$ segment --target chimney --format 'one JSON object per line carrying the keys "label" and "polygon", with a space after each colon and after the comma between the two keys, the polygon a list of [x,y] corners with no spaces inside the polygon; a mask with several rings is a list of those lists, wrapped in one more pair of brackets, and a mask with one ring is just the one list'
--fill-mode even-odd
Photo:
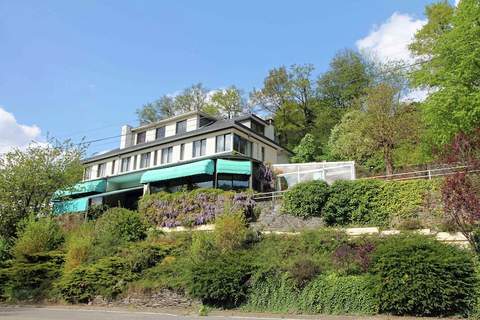
{"label": "chimney", "polygon": [[123,127],[122,125],[121,136],[120,149],[126,148],[132,145],[132,127],[129,125],[124,125]]}

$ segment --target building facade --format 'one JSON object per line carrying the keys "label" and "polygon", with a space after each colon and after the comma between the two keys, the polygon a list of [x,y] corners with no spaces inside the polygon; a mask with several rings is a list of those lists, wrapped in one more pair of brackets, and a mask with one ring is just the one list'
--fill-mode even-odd
{"label": "building facade", "polygon": [[54,211],[58,213],[86,211],[89,206],[99,204],[134,208],[139,198],[146,193],[206,187],[228,189],[244,189],[251,188],[261,192],[262,186],[257,179],[257,172],[262,164],[287,163],[290,152],[276,142],[273,123],[252,114],[230,119],[220,119],[195,111],[134,128],[127,125],[122,127],[120,138],[120,148],[85,159],[83,163],[85,167],[83,181],[69,190],[58,191],[54,197]]}

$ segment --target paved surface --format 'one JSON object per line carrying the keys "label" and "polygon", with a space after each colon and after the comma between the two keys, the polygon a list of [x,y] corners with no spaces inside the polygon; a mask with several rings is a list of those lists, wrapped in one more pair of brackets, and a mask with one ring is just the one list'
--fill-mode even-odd
{"label": "paved surface", "polygon": [[38,307],[0,306],[0,319],[11,320],[112,320],[122,320],[126,319],[139,320],[243,320],[311,320],[315,319],[330,320],[343,320],[366,319],[384,320],[389,319],[400,319],[404,320],[411,319],[421,319],[406,317],[402,318],[386,316],[363,317],[353,316],[300,316],[288,315],[284,316],[278,315],[233,314],[217,312],[205,317],[201,317],[196,315],[182,314],[182,312],[175,313],[121,309],[77,307]]}

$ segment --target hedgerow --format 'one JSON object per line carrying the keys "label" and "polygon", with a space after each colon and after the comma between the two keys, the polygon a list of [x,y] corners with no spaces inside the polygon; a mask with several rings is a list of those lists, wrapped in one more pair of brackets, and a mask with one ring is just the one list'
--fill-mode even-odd
{"label": "hedgerow", "polygon": [[329,194],[329,188],[326,182],[319,180],[310,181],[299,183],[294,186],[285,193],[284,196],[282,208],[282,212],[303,218],[318,217],[322,215],[322,210],[326,201],[327,201]]}

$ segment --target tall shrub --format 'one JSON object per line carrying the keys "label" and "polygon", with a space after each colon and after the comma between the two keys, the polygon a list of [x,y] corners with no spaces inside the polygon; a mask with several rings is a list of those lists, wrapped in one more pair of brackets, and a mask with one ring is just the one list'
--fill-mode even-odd
{"label": "tall shrub", "polygon": [[304,218],[315,217],[321,216],[323,207],[328,198],[329,192],[329,188],[326,182],[318,180],[311,180],[313,181],[303,182],[297,184],[286,192],[283,199],[282,211],[288,214]]}
{"label": "tall shrub", "polygon": [[400,236],[391,236],[380,243],[373,257],[373,264],[372,271],[378,278],[378,288],[381,311],[401,315],[413,315],[426,316],[449,315],[468,312],[471,308],[475,296],[477,281],[474,271],[474,262],[469,252],[451,245],[441,243],[426,236],[414,235],[404,235]]}

